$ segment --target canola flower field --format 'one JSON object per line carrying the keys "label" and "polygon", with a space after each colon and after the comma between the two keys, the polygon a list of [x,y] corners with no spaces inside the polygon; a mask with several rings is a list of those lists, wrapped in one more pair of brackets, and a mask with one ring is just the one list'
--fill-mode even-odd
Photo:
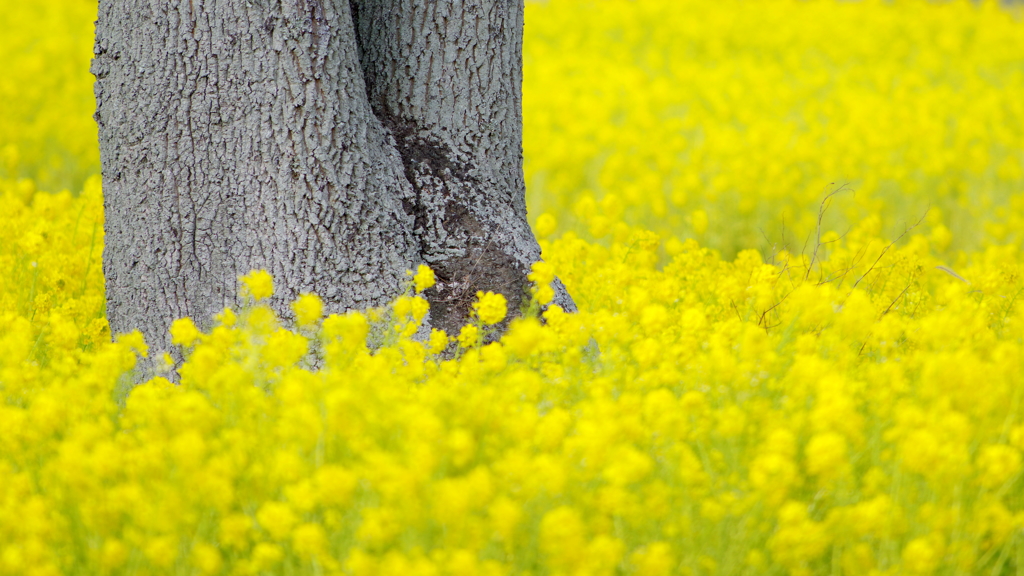
{"label": "canola flower field", "polygon": [[[323,318],[315,295],[294,302],[298,326],[283,326],[261,302],[273,292],[273,279],[259,271],[243,278],[239,306],[223,311],[207,334],[182,318],[171,332],[188,357],[177,386],[160,377],[130,389],[137,355],[155,355],[136,333],[111,337],[104,317],[101,192],[89,70],[94,4],[83,0],[5,3],[0,20],[0,373],[0,574],[560,575],[1024,574],[1024,254],[1024,13],[992,2],[838,1],[555,0],[527,5],[524,103],[527,198],[547,262],[534,267],[534,305],[499,342],[482,345],[479,334],[507,313],[501,297],[480,294],[475,321],[460,333],[412,341],[433,276],[423,268],[410,277],[409,292],[388,308]],[[553,307],[537,317],[557,273],[581,307],[571,316]],[[457,337],[462,354],[446,361],[435,353]]]}

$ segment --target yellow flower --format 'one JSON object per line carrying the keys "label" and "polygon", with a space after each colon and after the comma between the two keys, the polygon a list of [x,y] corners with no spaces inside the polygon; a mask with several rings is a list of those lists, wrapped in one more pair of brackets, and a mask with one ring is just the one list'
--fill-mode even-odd
{"label": "yellow flower", "polygon": [[[695,0],[527,1],[525,178],[543,261],[532,266],[530,312],[516,321],[512,293],[502,309],[482,295],[460,342],[418,326],[430,314],[423,294],[436,279],[425,265],[409,272],[405,298],[385,307],[324,318],[325,304],[303,294],[287,309],[303,336],[285,330],[269,303],[274,283],[264,271],[237,281],[246,309],[176,322],[167,338],[193,353],[123,397],[144,342],[139,333],[112,338],[104,312],[102,180],[97,170],[89,78],[81,73],[92,45],[89,1],[7,2],[0,74],[0,128],[0,267],[0,574],[163,572],[242,575],[318,571],[328,575],[491,576],[528,571],[563,576],[699,573],[975,574],[1009,567],[1024,518],[1018,495],[1024,461],[1024,427],[1018,414],[1024,323],[1024,167],[1020,104],[1023,24],[996,3],[712,3]],[[857,193],[823,197],[823,176],[861,175]],[[556,269],[580,309],[574,315],[553,304]],[[483,344],[487,324],[505,318],[511,327],[499,343]],[[472,347],[453,360],[435,356],[458,343]],[[720,547],[723,524],[741,529]],[[933,204],[921,226],[901,228]],[[383,293],[355,306],[381,305]]]}
{"label": "yellow flower", "polygon": [[653,462],[650,457],[629,445],[618,447],[614,452],[608,467],[603,471],[603,477],[613,485],[623,486],[640,481],[650,473],[654,466]]}
{"label": "yellow flower", "polygon": [[540,215],[537,219],[535,228],[537,236],[541,238],[547,237],[554,233],[557,227],[557,220],[551,213],[545,212]]}
{"label": "yellow flower", "polygon": [[229,307],[227,307],[214,316],[216,321],[220,326],[230,327],[234,326],[238,318],[234,310]]}
{"label": "yellow flower", "polygon": [[221,544],[233,549],[243,549],[248,545],[250,533],[252,529],[253,521],[246,515],[238,513],[233,513],[221,519],[219,529],[219,540]]}
{"label": "yellow flower", "polygon": [[1011,446],[1000,444],[982,446],[977,458],[978,478],[978,483],[987,488],[997,488],[1016,475],[1021,471],[1022,461],[1020,451]]}
{"label": "yellow flower", "polygon": [[789,501],[782,506],[778,514],[778,528],[768,541],[768,545],[776,562],[791,570],[798,569],[821,556],[825,551],[829,543],[827,532],[822,524],[809,518],[807,512],[807,505],[801,502]]}
{"label": "yellow flower", "polygon": [[797,482],[799,475],[796,465],[787,457],[781,454],[773,452],[764,452],[757,455],[751,463],[748,475],[751,486],[762,492],[765,501],[770,505],[777,506],[786,498],[793,484]]}
{"label": "yellow flower", "polygon": [[285,538],[289,533],[298,520],[291,508],[287,503],[270,501],[262,504],[257,512],[256,517],[260,525],[274,538],[279,540]]}
{"label": "yellow flower", "polygon": [[939,439],[931,430],[920,429],[912,431],[899,445],[900,464],[907,470],[923,474],[928,474],[936,472],[941,467],[944,448]]}
{"label": "yellow flower", "polygon": [[542,305],[547,305],[554,299],[555,293],[554,288],[549,285],[539,285],[534,288],[533,300]]}
{"label": "yellow flower", "polygon": [[474,346],[478,343],[479,335],[479,330],[475,325],[469,324],[464,326],[463,326],[457,339],[461,347],[466,348],[470,348]]}
{"label": "yellow flower", "polygon": [[[423,298],[419,296],[411,296],[403,295],[396,299],[393,304],[394,315],[400,320],[404,320],[411,317],[416,324],[422,322],[429,310],[429,303]],[[413,326],[413,334],[415,331],[415,323]]]}
{"label": "yellow flower", "polygon": [[479,564],[476,553],[472,551],[464,549],[459,549],[451,552],[449,557],[447,569],[445,573],[454,576],[482,576],[487,573],[482,571]]}
{"label": "yellow flower", "polygon": [[324,466],[317,470],[314,476],[314,485],[320,502],[329,505],[342,507],[348,504],[357,485],[358,477],[352,472],[334,464]]}
{"label": "yellow flower", "polygon": [[585,526],[579,514],[575,509],[563,505],[545,514],[540,523],[540,546],[552,568],[561,571],[572,571],[584,558],[586,554],[586,533]]}
{"label": "yellow flower", "polygon": [[428,349],[431,354],[437,354],[443,351],[448,346],[449,340],[447,333],[443,330],[435,329],[431,329],[431,334],[429,340]]}
{"label": "yellow flower", "polygon": [[507,304],[505,296],[499,293],[477,291],[477,301],[473,303],[473,309],[476,313],[478,317],[484,325],[492,325],[497,323],[504,319],[507,313]]}
{"label": "yellow flower", "polygon": [[422,264],[418,266],[418,267],[413,279],[415,292],[420,293],[434,286],[436,281],[435,274],[433,270],[426,265]]}
{"label": "yellow flower", "polygon": [[327,339],[340,338],[347,346],[354,347],[364,346],[369,332],[369,323],[366,316],[358,312],[350,312],[343,315],[332,314],[323,321],[322,334]]}
{"label": "yellow flower", "polygon": [[178,548],[174,537],[168,536],[160,536],[149,540],[145,545],[143,551],[147,559],[156,566],[163,568],[169,568],[177,558],[178,554]]}
{"label": "yellow flower", "polygon": [[292,366],[308,353],[308,341],[304,336],[280,328],[271,334],[261,356],[268,366],[274,368]]}
{"label": "yellow flower", "polygon": [[272,543],[262,542],[255,546],[251,555],[251,568],[253,572],[262,572],[268,570],[282,560],[284,556],[284,551],[280,546]]}
{"label": "yellow flower", "polygon": [[510,323],[509,331],[502,337],[502,343],[517,356],[526,357],[543,344],[545,334],[543,326],[534,318],[517,318]]}
{"label": "yellow flower", "polygon": [[356,533],[357,539],[371,546],[381,546],[391,541],[398,533],[401,528],[393,511],[387,508],[372,507],[361,509],[362,520]]}
{"label": "yellow flower", "polygon": [[902,552],[902,559],[903,567],[909,574],[918,575],[927,575],[933,573],[939,566],[941,559],[942,551],[937,542],[934,538],[920,537],[912,540],[905,546]]}
{"label": "yellow flower", "polygon": [[396,318],[403,319],[411,315],[412,311],[412,298],[407,295],[403,295],[396,299],[392,304],[392,309]]}
{"label": "yellow flower", "polygon": [[305,523],[296,527],[292,533],[292,547],[298,555],[305,558],[324,555],[327,547],[327,537],[323,528],[320,524],[312,523]]}
{"label": "yellow flower", "polygon": [[890,538],[899,523],[895,520],[901,511],[895,506],[891,497],[885,494],[879,494],[873,498],[858,503],[850,507],[845,517],[845,522],[854,533],[859,536],[872,536],[880,538]]}
{"label": "yellow flower", "polygon": [[476,441],[472,434],[463,429],[455,429],[448,436],[447,446],[451,453],[452,463],[458,468],[464,467],[474,456],[476,452]]}
{"label": "yellow flower", "polygon": [[143,357],[148,357],[148,348],[143,335],[139,330],[133,330],[132,332],[118,335],[117,340],[118,342],[130,347]]}
{"label": "yellow flower", "polygon": [[637,576],[667,576],[673,573],[676,565],[671,546],[667,543],[659,541],[647,545],[630,554],[630,562],[635,568]]}
{"label": "yellow flower", "polygon": [[203,335],[195,325],[192,319],[188,317],[184,317],[173,321],[170,328],[170,332],[172,339],[172,344],[186,346],[191,346],[201,339]]}
{"label": "yellow flower", "polygon": [[757,549],[751,549],[748,553],[745,559],[745,564],[755,571],[759,571],[763,570],[767,563],[767,559],[765,553]]}
{"label": "yellow flower", "polygon": [[122,541],[113,538],[104,541],[100,551],[100,566],[105,570],[115,570],[124,564],[127,560],[130,550]]}
{"label": "yellow flower", "polygon": [[488,509],[488,515],[494,531],[498,534],[501,539],[507,542],[511,542],[514,537],[516,529],[522,518],[523,515],[521,507],[505,496],[501,496],[494,501]]}
{"label": "yellow flower", "polygon": [[195,430],[187,430],[180,433],[170,442],[169,451],[176,465],[180,468],[187,471],[194,471],[202,463],[207,451],[207,443],[199,432]]}
{"label": "yellow flower", "polygon": [[615,567],[620,563],[626,547],[621,540],[604,534],[599,534],[588,543],[586,551],[588,569],[586,573],[590,574],[612,576],[620,572]]}
{"label": "yellow flower", "polygon": [[242,297],[252,297],[254,300],[259,301],[270,297],[274,293],[273,279],[269,272],[265,270],[253,270],[247,275],[240,278],[242,285],[241,293]]}
{"label": "yellow flower", "polygon": [[532,264],[531,271],[528,275],[528,279],[534,284],[533,289],[534,294],[533,299],[541,305],[545,305],[551,302],[554,297],[554,290],[550,285],[554,280],[555,276],[553,266],[546,262],[542,261],[537,261]]}
{"label": "yellow flower", "polygon": [[296,322],[298,326],[302,327],[314,325],[322,317],[323,311],[323,303],[321,299],[314,294],[303,294],[292,303],[291,307],[296,316]]}
{"label": "yellow flower", "polygon": [[532,264],[531,271],[528,275],[529,280],[537,284],[548,284],[554,280],[555,276],[554,267],[546,261],[537,261]]}
{"label": "yellow flower", "polygon": [[834,432],[825,432],[814,436],[809,441],[805,449],[807,465],[807,472],[811,475],[826,479],[834,478],[842,474],[847,467],[847,443],[843,436]]}
{"label": "yellow flower", "polygon": [[504,348],[500,342],[493,342],[480,349],[480,356],[481,364],[488,370],[492,372],[497,372],[505,368],[507,361],[507,357],[505,353]]}
{"label": "yellow flower", "polygon": [[199,543],[194,546],[192,550],[191,557],[192,564],[197,567],[202,574],[209,575],[220,573],[223,565],[223,560],[218,549],[214,546],[204,543]]}
{"label": "yellow flower", "polygon": [[[345,562],[347,570],[354,576],[369,576],[378,574],[378,569],[379,559],[361,549],[356,547],[351,550]],[[395,574],[403,574],[403,569],[391,572]],[[390,556],[387,558],[395,558],[395,556]]]}

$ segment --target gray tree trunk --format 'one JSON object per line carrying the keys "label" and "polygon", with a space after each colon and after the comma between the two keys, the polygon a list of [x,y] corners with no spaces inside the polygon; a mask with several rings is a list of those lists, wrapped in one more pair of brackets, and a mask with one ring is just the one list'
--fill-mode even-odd
{"label": "gray tree trunk", "polygon": [[[104,265],[110,326],[114,334],[140,328],[154,349],[169,349],[168,327],[173,319],[191,315],[200,325],[225,306],[236,305],[237,277],[262,267],[274,274],[277,292],[271,304],[287,319],[289,302],[302,292],[319,293],[331,312],[382,305],[399,293],[406,271],[425,261],[438,273],[438,287],[428,291],[433,326],[454,333],[463,322],[477,289],[505,293],[512,311],[520,305],[530,264],[539,258],[539,248],[526,222],[521,145],[521,84],[522,0],[189,0],[100,0],[93,66],[106,212]],[[562,288],[558,303],[573,308]]]}

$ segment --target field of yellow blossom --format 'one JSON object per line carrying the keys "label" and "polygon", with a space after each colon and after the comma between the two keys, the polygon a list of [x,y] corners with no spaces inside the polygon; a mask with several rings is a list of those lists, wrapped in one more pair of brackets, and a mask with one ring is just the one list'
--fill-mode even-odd
{"label": "field of yellow blossom", "polygon": [[[0,413],[0,575],[607,575],[1004,575],[1024,573],[1024,97],[1024,12],[991,2],[722,0],[553,0],[527,3],[524,104],[527,198],[547,261],[533,270],[534,304],[498,343],[480,338],[507,312],[503,298],[481,293],[474,321],[460,333],[412,341],[433,279],[428,268],[411,274],[408,293],[388,308],[324,317],[314,294],[294,302],[298,326],[285,326],[260,302],[273,292],[273,279],[261,271],[245,276],[238,306],[223,311],[207,334],[187,318],[174,323],[171,335],[187,356],[178,386],[161,377],[130,389],[137,355],[155,355],[136,333],[111,337],[104,317],[102,211],[89,66],[93,1],[7,2],[0,14]],[[571,316],[553,306],[538,317],[557,273],[581,307]],[[450,361],[437,355],[452,337],[461,353]]]}

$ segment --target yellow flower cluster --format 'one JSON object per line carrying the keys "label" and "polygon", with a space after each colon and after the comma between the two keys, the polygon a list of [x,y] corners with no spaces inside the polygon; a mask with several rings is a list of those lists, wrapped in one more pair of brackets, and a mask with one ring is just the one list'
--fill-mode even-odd
{"label": "yellow flower cluster", "polygon": [[[628,1],[561,0],[528,4],[524,61],[524,144],[529,206],[557,217],[562,231],[581,230],[594,239],[613,234],[621,221],[681,237],[692,236],[730,257],[742,250],[789,239],[798,249],[816,226],[818,200],[829,183],[848,184],[853,194],[827,217],[830,229],[841,230],[869,215],[878,214],[887,230],[931,208],[929,226],[951,230],[957,248],[977,248],[989,242],[1021,241],[1024,228],[1024,99],[1012,96],[1024,92],[1020,63],[1024,49],[1020,20],[993,0],[936,2],[916,0],[845,2],[654,0]],[[552,222],[537,218],[538,233],[547,236]]]}
{"label": "yellow flower cluster", "polygon": [[3,72],[0,76],[0,179],[31,178],[42,190],[55,191],[67,189],[79,191],[88,177],[99,170],[99,156],[96,125],[92,117],[95,107],[90,61],[93,49],[97,2],[87,0],[61,0],[54,2],[5,2],[0,12],[0,60],[3,64]]}
{"label": "yellow flower cluster", "polygon": [[477,298],[472,307],[475,314],[484,325],[494,325],[504,319],[507,313],[507,301],[503,294],[496,294],[489,291],[487,292],[477,291]]}
{"label": "yellow flower cluster", "polygon": [[[254,270],[249,274],[240,278],[240,295],[244,298],[251,298],[257,302],[268,298],[273,295],[274,289],[272,276],[265,270]],[[297,307],[301,309],[303,305],[300,303],[296,303]]]}
{"label": "yellow flower cluster", "polygon": [[[0,131],[20,152],[0,174],[0,397],[0,575],[112,574],[583,575],[837,574],[855,575],[1015,573],[1024,569],[1024,256],[1020,252],[1024,126],[1020,101],[1024,25],[990,2],[735,2],[554,0],[527,6],[527,173],[544,259],[532,267],[532,307],[521,317],[498,294],[478,293],[474,319],[457,336],[424,329],[428,304],[419,294],[436,281],[428,267],[410,273],[410,288],[387,309],[326,316],[319,297],[305,294],[292,304],[296,326],[285,325],[263,302],[273,294],[273,277],[259,270],[239,279],[240,306],[220,313],[205,333],[188,317],[172,324],[171,337],[184,355],[178,386],[159,376],[129,390],[136,356],[153,355],[138,332],[111,339],[104,316],[100,179],[85,179],[80,195],[40,193],[26,175],[63,179],[37,142],[45,128],[27,112],[57,101],[29,91]],[[84,87],[30,67],[57,44],[11,36],[11,77],[58,84],[79,99]],[[41,29],[58,29],[74,0],[59,0],[51,8],[15,7],[0,17],[0,33],[37,10]],[[569,315],[552,302],[556,274],[581,310]],[[95,166],[95,158],[62,143],[74,166]],[[68,123],[68,138],[91,138],[78,119]],[[843,178],[859,181],[855,194],[835,193]],[[508,331],[495,342],[491,326],[508,316]],[[73,60],[81,51],[72,34],[64,48]],[[918,224],[926,199],[934,208]]]}
{"label": "yellow flower cluster", "polygon": [[[0,179],[0,206],[4,207],[0,227],[0,321],[0,362],[13,367],[25,361],[47,366],[52,361],[69,360],[110,339],[105,313],[104,282],[101,259],[103,248],[103,211],[100,177],[92,176],[77,199],[67,192],[51,194],[37,192],[32,181]],[[17,376],[0,376],[0,383]]]}
{"label": "yellow flower cluster", "polygon": [[[541,316],[515,319],[504,339],[485,345],[466,337],[461,358],[449,360],[406,327],[423,321],[422,298],[405,296],[387,313],[331,315],[318,326],[320,301],[306,294],[294,306],[309,313],[301,332],[289,330],[262,304],[222,313],[208,334],[184,318],[171,331],[187,355],[178,387],[159,377],[132,389],[123,408],[117,382],[146,347],[137,334],[86,351],[76,340],[52,344],[49,365],[22,356],[4,364],[1,455],[6,481],[0,489],[0,574],[85,572],[242,574],[289,571],[305,573],[614,574],[667,574],[782,570],[791,573],[930,573],[942,567],[972,572],[1014,565],[1024,518],[1022,491],[1024,320],[1022,265],[1015,250],[995,247],[971,257],[955,276],[941,269],[922,234],[897,247],[877,238],[869,221],[834,244],[827,259],[779,253],[774,264],[747,250],[729,262],[691,240],[669,247],[643,229],[605,248],[568,235],[545,245],[549,264],[576,294],[583,312],[569,316],[553,305]],[[378,322],[397,322],[398,337],[372,351],[368,342]],[[70,201],[67,213],[95,211],[100,199],[94,194]],[[29,319],[4,340],[8,348],[31,339]],[[262,270],[243,278],[254,294],[272,282]],[[673,256],[661,267],[656,254],[665,249]]]}

